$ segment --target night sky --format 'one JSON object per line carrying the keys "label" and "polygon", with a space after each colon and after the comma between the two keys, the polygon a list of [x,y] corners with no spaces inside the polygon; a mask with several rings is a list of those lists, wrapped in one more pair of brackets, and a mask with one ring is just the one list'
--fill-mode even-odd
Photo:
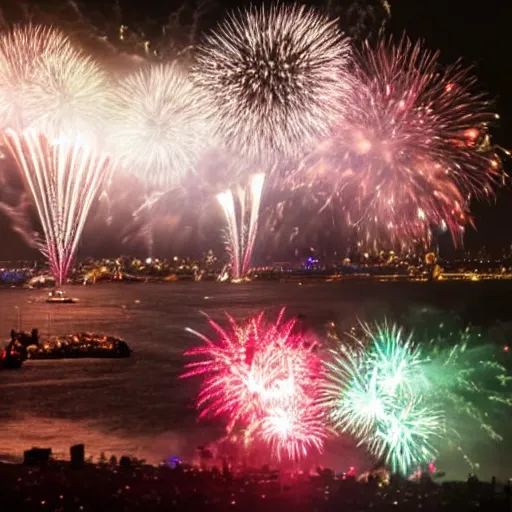
{"label": "night sky", "polygon": [[[501,116],[501,127],[494,132],[494,139],[505,147],[512,148],[512,74],[510,70],[510,20],[512,16],[512,3],[502,0],[488,0],[484,2],[470,2],[459,0],[431,0],[427,1],[391,0],[391,17],[386,30],[398,36],[404,31],[413,39],[422,38],[431,49],[441,49],[441,62],[449,64],[461,56],[465,64],[474,66],[483,88],[497,101],[497,110]],[[512,244],[512,229],[510,220],[512,216],[511,191],[500,190],[497,195],[497,200],[491,204],[474,204],[473,209],[477,231],[468,230],[465,243],[467,248],[474,249],[484,245],[496,255],[504,247]],[[37,252],[30,250],[19,236],[12,231],[9,220],[0,212],[0,260],[37,257]],[[143,1],[131,0],[124,3],[125,15],[127,19],[165,18],[167,9],[172,9],[173,2],[149,0]],[[116,238],[96,236],[97,244],[85,240],[81,247],[81,256],[85,256],[89,249],[96,254],[103,248],[107,255],[130,252]],[[99,9],[105,12],[106,2],[79,2],[85,12],[93,14]],[[85,236],[95,238],[94,231],[101,228],[101,222],[96,221],[94,228],[86,231]],[[229,7],[239,5],[232,1],[224,0],[223,5]],[[505,168],[512,174],[512,162],[505,162]],[[220,5],[216,14],[221,15],[223,11]],[[58,5],[56,0],[44,4]],[[367,0],[371,4],[376,4],[378,0]],[[366,1],[358,0],[362,6]]]}

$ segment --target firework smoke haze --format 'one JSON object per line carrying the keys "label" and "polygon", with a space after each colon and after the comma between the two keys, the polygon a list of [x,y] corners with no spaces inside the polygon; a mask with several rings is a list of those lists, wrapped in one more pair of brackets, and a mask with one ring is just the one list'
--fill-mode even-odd
{"label": "firework smoke haze", "polygon": [[422,369],[425,379],[415,383],[416,390],[427,397],[429,401],[438,403],[446,413],[444,418],[446,435],[436,441],[436,446],[439,451],[455,448],[472,470],[477,470],[479,466],[473,451],[475,435],[480,443],[487,438],[495,443],[504,440],[499,428],[505,429],[500,418],[508,417],[512,403],[512,377],[508,368],[502,364],[497,356],[497,348],[495,344],[485,340],[480,330],[473,327],[467,327],[462,330],[443,332],[439,330],[435,337],[429,339],[423,338],[419,344],[424,354]]}
{"label": "firework smoke haze", "polygon": [[120,166],[137,175],[150,187],[163,188],[171,188],[179,184],[186,174],[192,171],[202,152],[210,143],[210,132],[206,114],[208,110],[207,105],[186,74],[176,63],[171,65],[156,65],[139,71],[121,80],[115,90],[113,122],[113,131],[111,143],[113,153]]}
{"label": "firework smoke haze", "polygon": [[237,151],[256,160],[269,161],[276,157],[296,157],[317,138],[326,135],[334,122],[339,119],[343,109],[342,97],[346,91],[348,75],[346,71],[349,57],[349,44],[336,27],[336,22],[304,6],[273,5],[269,8],[251,8],[231,14],[216,30],[208,35],[198,51],[194,75],[198,84],[210,98],[214,111],[215,123],[221,139]]}
{"label": "firework smoke haze", "polygon": [[367,44],[357,55],[357,64],[349,102],[350,106],[332,136],[320,145],[316,154],[321,158],[308,167],[314,179],[324,181],[335,193],[350,225],[357,229],[364,244],[379,238],[402,245],[418,239],[429,240],[432,225],[449,229],[455,241],[461,240],[463,228],[470,220],[468,209],[470,196],[490,197],[501,168],[501,162],[490,139],[489,128],[497,118],[485,96],[477,91],[476,77],[459,63],[443,69],[439,63],[439,54],[425,50],[419,43],[413,44],[404,37],[398,45],[383,39],[374,48]]}

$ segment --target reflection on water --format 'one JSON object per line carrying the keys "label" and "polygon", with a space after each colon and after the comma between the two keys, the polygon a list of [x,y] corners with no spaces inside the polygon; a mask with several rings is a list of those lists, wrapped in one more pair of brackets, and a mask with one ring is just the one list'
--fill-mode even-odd
{"label": "reflection on water", "polygon": [[[253,283],[238,286],[213,283],[174,283],[170,284],[109,284],[90,287],[73,287],[68,293],[81,299],[77,305],[44,304],[45,291],[0,289],[0,339],[7,339],[10,329],[19,325],[26,330],[37,327],[42,335],[66,333],[79,330],[95,331],[124,338],[135,352],[130,359],[108,360],[28,361],[20,371],[3,371],[0,375],[0,420],[3,428],[0,440],[0,456],[21,456],[24,449],[37,445],[51,447],[56,454],[67,457],[70,445],[83,442],[89,455],[131,454],[155,463],[168,455],[186,456],[195,452],[195,447],[222,434],[219,423],[196,420],[193,400],[198,381],[179,379],[183,351],[196,344],[197,340],[185,331],[186,326],[209,332],[205,313],[220,321],[225,310],[239,319],[264,308],[274,311],[287,304],[290,315],[304,314],[308,323],[320,334],[329,320],[348,328],[357,318],[367,320],[396,315],[412,307],[435,306],[456,312],[475,321],[485,312],[503,318],[502,297],[510,296],[512,285],[508,283],[371,284],[353,283],[307,285],[268,283]],[[346,441],[339,441],[329,452],[329,461],[343,468],[352,456]],[[488,447],[482,447],[483,453],[490,454]],[[502,447],[501,454],[509,452]]]}

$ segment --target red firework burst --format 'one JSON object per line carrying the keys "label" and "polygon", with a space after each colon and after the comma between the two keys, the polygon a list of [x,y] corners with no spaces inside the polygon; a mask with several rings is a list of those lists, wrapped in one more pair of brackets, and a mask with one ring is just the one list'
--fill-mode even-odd
{"label": "red firework burst", "polygon": [[318,391],[317,386],[320,364],[311,344],[305,341],[302,335],[294,332],[295,320],[284,321],[284,308],[273,325],[264,323],[262,313],[239,325],[227,314],[230,326],[229,331],[210,320],[210,324],[219,337],[215,342],[195,331],[189,330],[203,339],[206,345],[186,352],[188,356],[202,356],[203,360],[187,364],[184,377],[200,375],[205,376],[197,401],[197,407],[201,410],[200,417],[224,415],[228,421],[227,429],[229,433],[236,426],[246,429],[254,439],[263,441],[271,447],[273,455],[280,459],[284,456],[294,459],[304,457],[313,447],[321,451],[326,433],[322,419],[323,411],[317,400]]}

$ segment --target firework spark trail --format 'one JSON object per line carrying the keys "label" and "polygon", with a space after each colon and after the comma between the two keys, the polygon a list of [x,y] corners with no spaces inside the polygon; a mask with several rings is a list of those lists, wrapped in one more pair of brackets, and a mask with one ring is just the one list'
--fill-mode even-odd
{"label": "firework spark trail", "polygon": [[49,141],[45,136],[33,131],[27,131],[21,135],[10,129],[6,131],[5,140],[25,178],[30,190],[38,212],[45,236],[45,244],[41,249],[49,259],[49,264],[58,285],[62,284],[68,273],[91,205],[98,192],[102,182],[103,172],[108,166],[108,157],[82,145],[78,139],[68,140]]}
{"label": "firework spark trail", "polygon": [[252,177],[251,182],[251,189],[250,200],[251,208],[247,238],[247,242],[242,264],[242,273],[245,275],[249,268],[252,252],[257,234],[258,222],[261,200],[265,177],[263,174],[257,174]]}
{"label": "firework spark trail", "polygon": [[0,201],[0,211],[10,219],[11,225],[11,229],[18,234],[27,245],[29,247],[39,249],[44,246],[44,242],[40,238],[39,233],[36,232],[31,225],[29,218],[29,211],[32,206],[32,202],[30,198],[29,192],[22,192],[20,193],[17,190],[15,194],[19,196],[19,203],[15,206]]}
{"label": "firework spark trail", "polygon": [[146,188],[146,192],[144,196],[144,200],[140,206],[130,214],[135,225],[142,220],[142,226],[138,233],[143,239],[146,246],[147,254],[149,257],[153,257],[154,239],[153,225],[154,219],[154,214],[153,210],[154,208],[165,194],[165,192],[159,191],[153,191],[149,192]]}
{"label": "firework spark trail", "polygon": [[382,40],[373,48],[367,44],[358,55],[353,88],[348,96],[349,105],[336,129],[306,160],[303,177],[308,182],[324,183],[336,196],[349,224],[355,228],[364,244],[381,239],[406,246],[413,240],[429,240],[432,225],[449,229],[455,241],[460,241],[464,225],[470,223],[468,208],[470,196],[489,197],[501,171],[501,161],[490,139],[489,129],[495,122],[497,117],[485,95],[478,92],[476,77],[459,63],[446,68],[440,68],[438,53],[432,53],[404,38],[397,46],[389,40]]}
{"label": "firework spark trail", "polygon": [[502,413],[512,406],[512,390],[510,386],[512,379],[507,369],[496,360],[495,347],[482,339],[481,332],[468,326],[465,330],[451,332],[444,335],[439,335],[434,339],[423,339],[418,343],[423,355],[422,372],[425,378],[414,383],[415,392],[422,395],[427,403],[437,403],[446,413],[443,418],[444,426],[444,436],[435,439],[433,445],[440,452],[456,448],[473,471],[480,467],[470,450],[476,435],[480,443],[486,437],[495,442],[500,442],[504,438],[496,430],[494,423]]}
{"label": "firework spark trail", "polygon": [[229,189],[228,191],[218,194],[217,198],[223,210],[227,223],[227,243],[228,251],[230,256],[232,273],[234,279],[238,279],[241,277],[240,250],[240,238],[238,232],[238,224],[236,218],[236,213],[234,200],[232,192]]}
{"label": "firework spark trail", "polygon": [[[6,128],[3,137],[24,177],[36,206],[46,238],[41,250],[47,257],[58,284],[62,284],[68,274],[88,212],[109,169],[107,156],[100,150],[104,147],[100,144],[108,111],[108,77],[99,66],[72,45],[64,34],[55,29],[29,26],[23,28],[17,27],[0,36],[0,50],[2,73],[0,80],[0,113],[5,117],[1,120]],[[12,94],[19,88],[20,97]]]}
{"label": "firework spark trail", "polygon": [[501,441],[502,437],[493,426],[494,413],[500,409],[512,406],[511,377],[507,369],[495,359],[494,348],[491,344],[483,344],[480,332],[472,328],[457,333],[456,344],[447,344],[445,338],[432,339],[426,344],[426,355],[423,369],[426,379],[416,384],[421,392],[431,400],[444,404],[444,408],[452,412],[445,418],[448,444],[456,444],[453,440],[459,440],[459,450],[466,452],[462,446],[465,438],[472,435],[476,431],[484,432],[492,441]]}
{"label": "firework spark trail", "polygon": [[345,92],[350,75],[346,72],[350,53],[348,42],[336,28],[336,22],[304,6],[275,5],[269,8],[252,8],[232,14],[213,32],[208,35],[198,50],[197,60],[193,74],[198,85],[209,96],[214,115],[214,121],[221,139],[236,150],[260,162],[283,156],[294,158],[319,137],[327,135],[333,123],[339,119],[343,102],[339,101]]}
{"label": "firework spark trail", "polygon": [[388,395],[393,396],[403,391],[410,392],[409,386],[417,380],[422,381],[422,361],[419,349],[414,345],[412,333],[404,339],[403,330],[395,325],[388,327],[387,325],[381,326],[377,325],[373,330],[365,325],[365,333],[368,341],[372,346],[372,350],[365,355],[365,365],[368,370],[378,369],[380,380],[379,385]]}
{"label": "firework spark trail", "polygon": [[394,470],[406,475],[417,466],[429,462],[447,446],[455,444],[466,460],[472,464],[464,449],[476,430],[467,426],[469,420],[494,441],[502,440],[490,423],[490,413],[498,407],[512,407],[512,394],[509,387],[511,379],[504,368],[492,359],[491,348],[480,341],[472,350],[467,350],[469,337],[462,332],[458,343],[448,348],[446,338],[418,343],[414,342],[412,334],[406,337],[396,325],[383,324],[375,327],[363,326],[363,337],[355,339],[355,345],[341,344],[331,352],[331,359],[325,362],[326,379],[323,385],[323,393],[331,421],[337,430],[350,433],[377,458],[385,461]]}
{"label": "firework spark trail", "polygon": [[[238,193],[239,208],[236,207],[234,197],[231,191],[227,191],[217,195],[217,199],[223,210],[227,223],[227,245],[231,260],[231,264],[233,279],[238,280],[246,276],[249,269],[252,253],[257,234],[259,213],[263,188],[265,180],[264,174],[257,174],[252,176],[249,188],[246,190],[239,188]],[[246,204],[250,204],[250,211],[247,219]]]}
{"label": "firework spark trail", "polygon": [[200,416],[224,416],[228,419],[227,429],[229,434],[237,427],[241,427],[254,441],[266,443],[278,460],[284,457],[295,459],[303,458],[313,449],[321,451],[326,435],[323,408],[317,399],[318,389],[319,359],[294,331],[295,321],[283,322],[283,309],[276,322],[265,326],[262,313],[241,326],[228,316],[230,327],[228,331],[210,320],[210,324],[221,338],[216,342],[190,329],[204,341],[205,346],[188,351],[185,355],[200,356],[203,360],[187,364],[185,377],[203,375],[204,379],[197,401],[198,408],[202,410]]}
{"label": "firework spark trail", "polygon": [[165,189],[175,187],[193,169],[202,152],[211,143],[209,124],[207,120],[208,105],[183,70],[175,63],[171,65],[156,65],[139,71],[121,80],[116,87],[113,105],[111,146],[114,157],[121,167],[125,168],[139,177],[151,188]]}

